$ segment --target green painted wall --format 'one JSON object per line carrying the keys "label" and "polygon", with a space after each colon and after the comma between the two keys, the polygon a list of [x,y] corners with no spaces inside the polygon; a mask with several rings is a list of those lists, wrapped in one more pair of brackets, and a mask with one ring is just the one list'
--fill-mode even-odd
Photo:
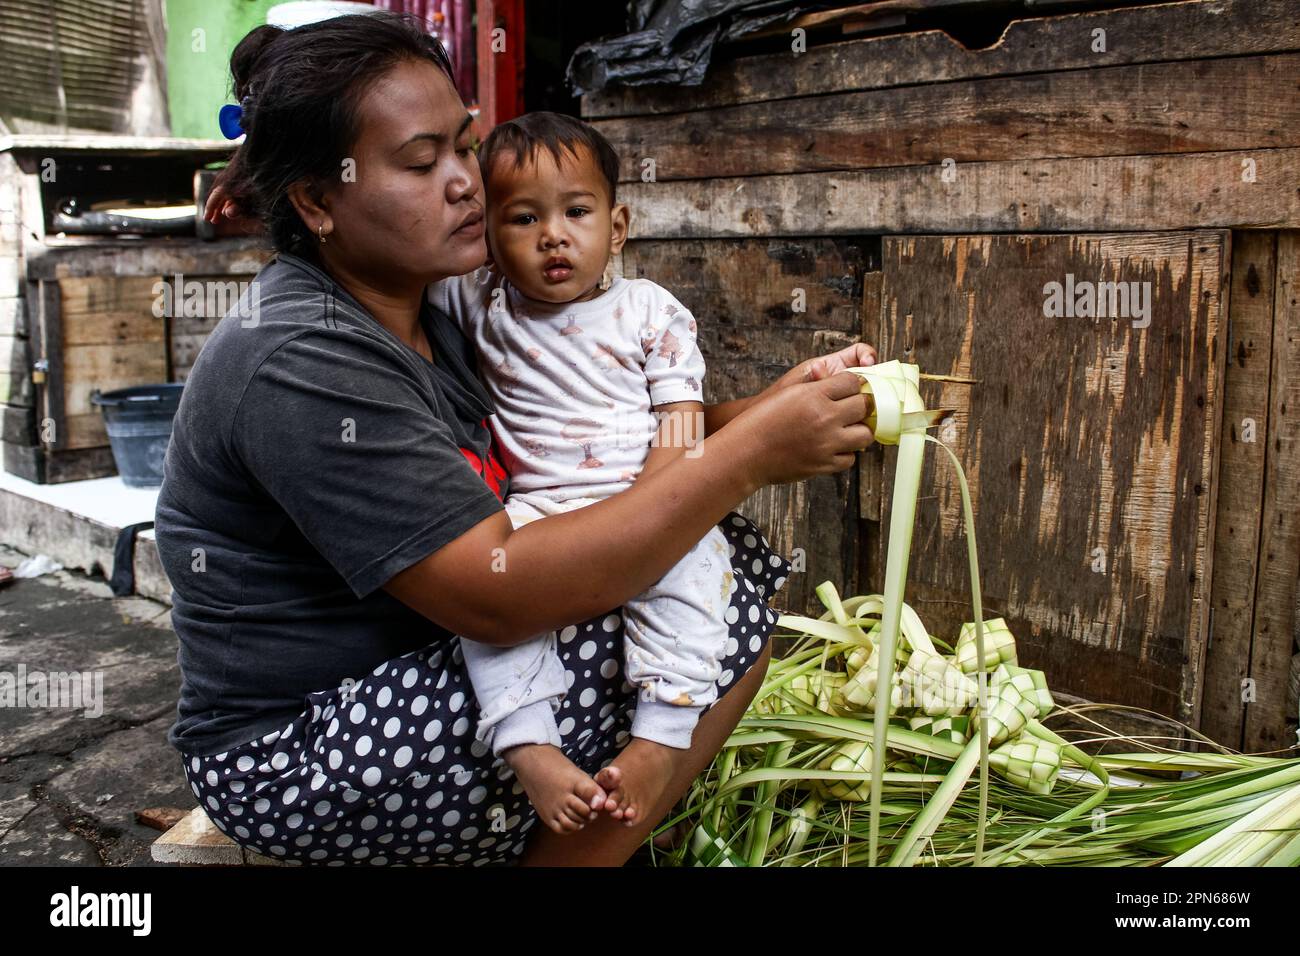
{"label": "green painted wall", "polygon": [[168,102],[173,136],[222,140],[216,114],[222,105],[232,101],[228,68],[230,54],[238,42],[254,27],[265,22],[267,10],[279,0],[165,0]]}

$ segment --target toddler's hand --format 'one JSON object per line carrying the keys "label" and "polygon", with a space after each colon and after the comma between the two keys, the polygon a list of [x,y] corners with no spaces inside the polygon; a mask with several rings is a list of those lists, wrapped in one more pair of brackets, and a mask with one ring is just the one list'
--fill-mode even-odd
{"label": "toddler's hand", "polygon": [[877,356],[874,347],[862,342],[856,342],[838,351],[801,362],[770,386],[773,391],[797,384],[822,380],[854,367],[867,367],[875,364]]}

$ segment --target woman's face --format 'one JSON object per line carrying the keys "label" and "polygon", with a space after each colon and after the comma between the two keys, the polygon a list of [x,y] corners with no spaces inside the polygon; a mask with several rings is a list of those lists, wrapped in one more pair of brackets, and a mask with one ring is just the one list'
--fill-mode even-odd
{"label": "woman's face", "polygon": [[482,183],[476,156],[470,148],[469,115],[447,76],[433,62],[406,60],[393,68],[367,91],[358,103],[359,120],[353,170],[345,159],[340,177],[325,193],[330,220],[327,227],[328,257],[339,260],[350,272],[376,278],[379,285],[422,285],[448,276],[464,274],[482,265],[486,258]]}

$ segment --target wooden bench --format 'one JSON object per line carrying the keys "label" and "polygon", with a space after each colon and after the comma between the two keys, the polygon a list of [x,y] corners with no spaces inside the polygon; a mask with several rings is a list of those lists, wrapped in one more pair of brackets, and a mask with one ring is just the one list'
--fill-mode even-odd
{"label": "wooden bench", "polygon": [[152,843],[151,856],[155,862],[193,866],[230,866],[253,865],[284,866],[288,864],[239,846],[213,824],[202,807],[196,807]]}

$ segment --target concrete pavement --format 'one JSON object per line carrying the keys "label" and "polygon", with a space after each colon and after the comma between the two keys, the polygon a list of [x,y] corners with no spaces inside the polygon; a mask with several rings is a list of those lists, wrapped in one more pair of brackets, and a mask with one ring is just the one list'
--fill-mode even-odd
{"label": "concrete pavement", "polygon": [[[166,605],[140,597],[114,598],[103,578],[91,578],[79,572],[60,571],[36,579],[18,580],[0,591],[0,702],[0,814],[0,865],[151,865],[148,848],[159,832],[134,822],[135,811],[159,805],[189,809],[196,803],[182,773],[179,755],[166,742],[166,732],[174,721],[179,682],[175,639]],[[64,694],[50,693],[45,701],[21,700],[14,690],[20,675],[25,676],[29,694],[33,686],[63,687]],[[25,556],[0,545],[0,564],[14,568]],[[86,681],[56,682],[48,674],[82,674]],[[82,692],[71,700],[68,690]],[[100,695],[93,689],[102,680]]]}

